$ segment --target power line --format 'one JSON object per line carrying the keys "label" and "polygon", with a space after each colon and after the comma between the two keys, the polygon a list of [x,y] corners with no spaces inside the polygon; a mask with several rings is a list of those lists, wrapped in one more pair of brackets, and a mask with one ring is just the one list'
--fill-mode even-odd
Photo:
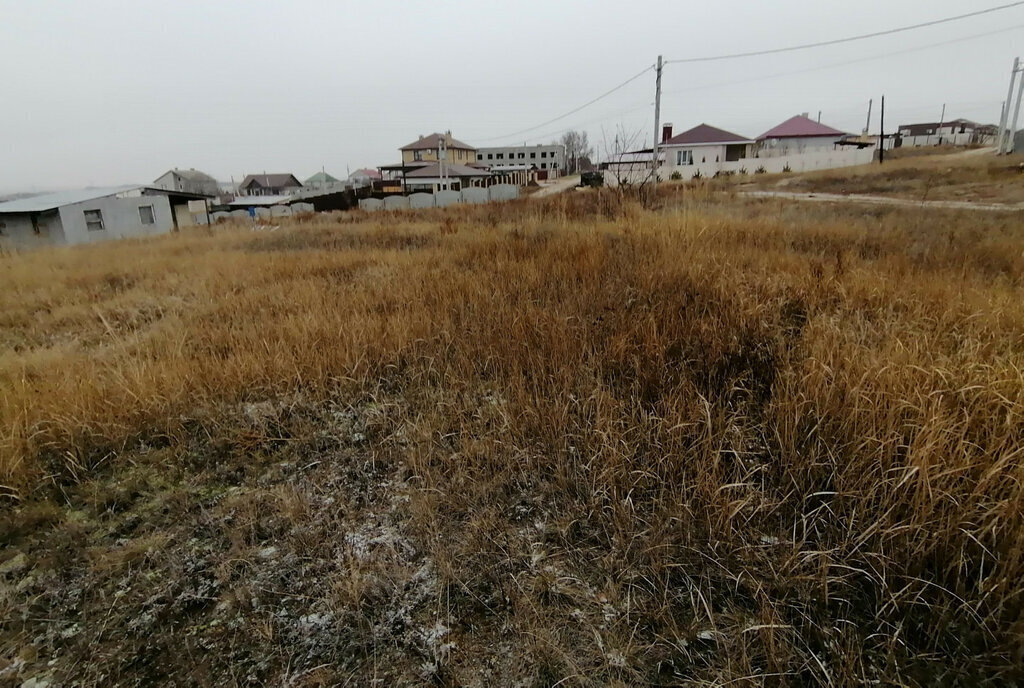
{"label": "power line", "polygon": [[780,48],[714,56],[686,58],[666,61],[666,64],[691,63],[713,61],[781,53],[833,45],[903,32],[960,20],[1024,5],[1024,0],[1019,1],[955,16],[887,30],[843,38]]}
{"label": "power line", "polygon": [[882,59],[943,46],[1012,31],[1024,28],[1023,24],[997,30],[906,49],[877,55],[812,67],[804,69],[781,72],[726,82],[698,85],[683,89],[665,92],[670,95],[730,86],[795,75],[803,74]]}
{"label": "power line", "polygon": [[477,140],[485,142],[511,138],[546,126],[552,123],[576,113],[608,96],[629,84],[653,69],[653,65],[647,67],[643,70],[620,84],[578,107],[563,114],[532,127],[500,136]]}

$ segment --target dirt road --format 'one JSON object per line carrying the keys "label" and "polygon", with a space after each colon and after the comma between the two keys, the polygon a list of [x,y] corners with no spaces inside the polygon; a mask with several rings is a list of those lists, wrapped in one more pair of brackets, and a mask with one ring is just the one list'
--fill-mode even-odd
{"label": "dirt road", "polygon": [[580,179],[579,175],[573,175],[560,178],[545,186],[541,189],[533,194],[532,197],[538,198],[553,195],[572,188],[578,184]]}
{"label": "dirt road", "polygon": [[740,191],[743,195],[762,198],[774,198],[803,201],[818,202],[841,202],[912,207],[956,209],[987,211],[1007,211],[1011,212],[1024,210],[1024,205],[1018,204],[988,204],[971,202],[934,200],[918,201],[910,199],[854,194],[839,194],[808,192],[762,191]]}

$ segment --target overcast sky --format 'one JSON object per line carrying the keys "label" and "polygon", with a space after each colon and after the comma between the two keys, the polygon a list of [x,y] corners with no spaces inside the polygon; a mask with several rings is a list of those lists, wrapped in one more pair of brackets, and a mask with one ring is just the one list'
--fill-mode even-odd
{"label": "overcast sky", "polygon": [[[302,179],[323,168],[336,176],[398,160],[398,148],[422,134],[449,129],[456,138],[477,146],[554,141],[566,127],[586,130],[600,150],[620,130],[649,136],[653,125],[653,71],[574,115],[537,127],[605,92],[652,64],[659,53],[670,59],[764,49],[850,36],[951,16],[1000,4],[1008,0],[865,0],[845,3],[796,0],[665,1],[547,0],[507,2],[264,0],[228,1],[0,0],[0,192],[148,182],[172,167],[197,168],[226,181],[253,172],[292,172]],[[681,131],[702,121],[752,137],[801,111],[851,133],[864,127],[868,98],[876,99],[872,129],[877,130],[878,96],[886,94],[886,128],[908,121],[938,119],[944,102],[947,116],[997,122],[1013,56],[1024,51],[1024,6],[919,30],[840,45],[773,56],[666,66],[661,117]]]}

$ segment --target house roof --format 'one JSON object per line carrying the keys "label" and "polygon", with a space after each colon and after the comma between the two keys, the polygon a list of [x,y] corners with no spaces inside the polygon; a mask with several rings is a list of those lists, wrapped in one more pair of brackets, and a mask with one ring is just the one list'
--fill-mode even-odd
{"label": "house roof", "polygon": [[753,141],[742,136],[703,123],[691,129],[676,135],[660,145],[664,146],[681,145],[700,145],[742,143],[753,143]]}
{"label": "house roof", "polygon": [[353,172],[349,175],[349,179],[352,179],[360,177],[368,177],[372,179],[380,179],[381,176],[378,170],[366,168],[362,168]]}
{"label": "house roof", "polygon": [[847,133],[822,124],[802,115],[797,115],[768,130],[759,136],[758,140],[773,138],[789,138],[835,136],[843,136]]}
{"label": "house roof", "polygon": [[186,170],[178,169],[173,169],[168,171],[190,181],[199,182],[210,182],[217,183],[215,178],[203,172],[193,169]]}
{"label": "house roof", "polygon": [[128,191],[142,188],[141,186],[130,186],[102,187],[60,191],[21,198],[0,204],[0,213],[38,212],[55,209],[63,206],[111,196]]}
{"label": "house roof", "polygon": [[309,178],[305,180],[304,185],[309,186],[319,184],[338,183],[341,181],[326,172],[322,171],[316,173]]}
{"label": "house roof", "polygon": [[[449,164],[444,167],[446,167],[446,176],[453,177],[474,177],[491,176],[490,172],[465,165]],[[418,168],[405,174],[405,178],[434,178],[440,176],[439,164],[430,164]]]}
{"label": "house roof", "polygon": [[263,187],[284,187],[293,186],[298,187],[302,185],[294,175],[289,173],[279,173],[275,174],[267,174],[247,175],[243,180],[239,186],[243,188],[254,182]]}
{"label": "house roof", "polygon": [[[443,135],[439,133],[434,133],[424,137],[422,136],[416,141],[400,148],[401,151],[410,150],[436,150]],[[477,150],[475,148],[448,135],[448,140],[447,147],[449,149]]]}

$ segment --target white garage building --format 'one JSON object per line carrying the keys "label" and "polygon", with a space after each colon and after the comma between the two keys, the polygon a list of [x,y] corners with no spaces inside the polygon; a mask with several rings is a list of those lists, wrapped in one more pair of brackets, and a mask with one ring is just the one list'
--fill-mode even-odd
{"label": "white garage building", "polygon": [[56,192],[28,197],[0,203],[0,246],[7,248],[25,248],[56,244],[79,244],[118,238],[138,237],[166,233],[183,226],[193,224],[192,214],[188,211],[188,201],[206,198],[198,194],[176,193],[144,186],[125,186]]}

